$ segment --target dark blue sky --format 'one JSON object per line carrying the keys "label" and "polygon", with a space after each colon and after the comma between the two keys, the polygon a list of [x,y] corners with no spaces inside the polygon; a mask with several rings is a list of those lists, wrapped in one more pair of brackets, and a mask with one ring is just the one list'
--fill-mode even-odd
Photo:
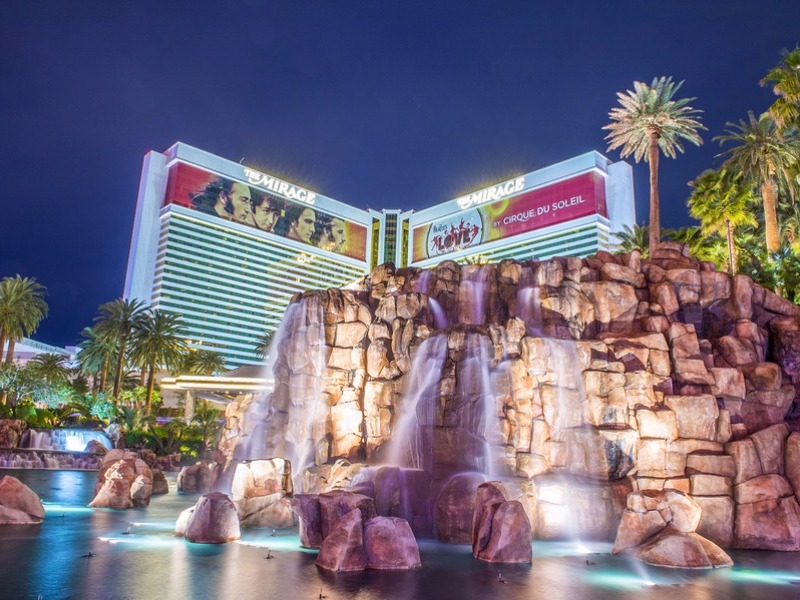
{"label": "dark blue sky", "polygon": [[[694,96],[709,129],[703,146],[661,163],[663,224],[669,228],[686,224],[687,182],[714,163],[719,148],[710,138],[723,132],[725,122],[745,117],[748,109],[763,111],[772,102],[772,93],[757,82],[779,60],[779,51],[800,43],[800,4],[797,0],[746,2],[609,2],[331,1],[123,2],[8,0],[0,4],[0,165],[3,192],[0,219],[0,275],[34,276],[49,289],[50,314],[34,337],[58,345],[76,343],[81,327],[89,325],[99,303],[121,296],[142,157],[149,149],[162,150],[179,140],[275,174],[356,206],[422,208],[478,187],[594,149],[605,152],[603,127],[617,92],[664,74],[685,81],[680,96]],[[647,165],[635,165],[639,222],[646,220]]]}

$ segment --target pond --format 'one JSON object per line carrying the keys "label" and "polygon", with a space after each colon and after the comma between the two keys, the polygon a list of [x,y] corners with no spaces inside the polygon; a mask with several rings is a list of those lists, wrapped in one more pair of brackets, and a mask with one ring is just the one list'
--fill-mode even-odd
{"label": "pond", "polygon": [[121,511],[86,508],[93,495],[95,472],[0,470],[0,475],[13,474],[35,490],[45,503],[46,517],[42,526],[0,526],[0,597],[4,600],[27,599],[55,600],[212,599],[258,599],[315,600],[322,594],[329,600],[425,599],[448,600],[499,598],[535,600],[570,600],[578,598],[731,599],[775,600],[781,598],[800,598],[800,553],[732,552],[735,568],[701,572],[654,569],[611,555],[609,543],[578,550],[573,544],[535,541],[533,565],[493,565],[472,559],[470,548],[421,541],[422,569],[409,572],[376,572],[336,575],[315,567],[315,552],[301,549],[296,529],[271,535],[271,530],[244,530],[242,541],[216,546],[193,544],[171,535],[177,515],[195,502],[198,496],[176,494],[173,478],[169,495],[154,497],[148,508]]}

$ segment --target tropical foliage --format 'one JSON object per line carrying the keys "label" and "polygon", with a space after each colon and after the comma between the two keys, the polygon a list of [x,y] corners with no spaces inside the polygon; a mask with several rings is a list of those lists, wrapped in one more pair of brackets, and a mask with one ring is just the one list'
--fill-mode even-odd
{"label": "tropical foliage", "polygon": [[118,299],[105,303],[99,307],[99,313],[95,320],[95,332],[106,341],[114,346],[117,360],[113,390],[113,395],[117,396],[121,388],[126,357],[127,346],[136,324],[143,315],[145,310],[144,304],[137,300]]}
{"label": "tropical foliage", "polygon": [[34,333],[42,319],[47,315],[48,306],[44,299],[47,290],[33,278],[24,278],[18,275],[0,280],[0,361],[2,361],[4,348],[8,341],[8,347],[5,357],[5,363],[9,365],[13,361],[15,343],[21,340],[25,336]]}
{"label": "tropical foliage", "polygon": [[165,312],[157,310],[147,311],[137,318],[131,335],[132,355],[135,362],[146,367],[147,371],[147,377],[145,403],[145,413],[150,414],[156,371],[160,369],[169,369],[180,364],[188,350],[185,340],[185,332],[180,315]]}
{"label": "tropical foliage", "polygon": [[757,118],[750,110],[747,121],[741,120],[736,123],[728,122],[725,135],[713,138],[722,145],[729,143],[734,145],[719,155],[727,157],[724,167],[740,177],[744,184],[759,190],[763,204],[766,244],[769,253],[780,251],[780,241],[777,208],[777,194],[779,188],[790,188],[792,184],[792,175],[800,157],[800,138],[795,130],[779,130],[775,122],[768,112]]}

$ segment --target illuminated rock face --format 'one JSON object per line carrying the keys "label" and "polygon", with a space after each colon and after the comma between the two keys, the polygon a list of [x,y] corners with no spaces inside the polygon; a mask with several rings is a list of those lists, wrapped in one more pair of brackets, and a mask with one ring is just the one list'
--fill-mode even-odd
{"label": "illuminated rock face", "polygon": [[[629,490],[676,490],[692,495],[703,510],[697,532],[724,547],[776,547],[781,544],[759,540],[751,530],[768,514],[780,514],[772,540],[793,532],[798,486],[797,445],[775,430],[796,413],[800,375],[800,308],[742,276],[731,277],[689,257],[684,247],[665,242],[649,261],[635,253],[537,261],[462,266],[447,261],[428,271],[382,265],[351,289],[306,292],[294,301],[308,313],[307,326],[321,313],[325,352],[322,373],[311,372],[319,344],[309,344],[307,335],[279,338],[273,372],[276,381],[261,456],[286,456],[301,438],[311,442],[315,474],[302,477],[302,491],[323,491],[352,484],[375,486],[374,475],[354,465],[330,468],[336,459],[375,465],[388,457],[420,369],[437,370],[435,385],[414,405],[419,426],[413,439],[420,464],[395,463],[426,471],[430,479],[431,515],[453,475],[465,471],[478,473],[470,493],[485,479],[515,478],[513,497],[526,509],[534,537],[569,537],[564,525],[566,512],[602,515],[578,526],[577,535],[613,537]],[[257,399],[245,397],[229,406],[222,452],[232,457],[246,414]],[[761,501],[737,491],[739,485],[766,474],[778,476],[757,484],[773,488]],[[309,414],[306,400],[310,389],[319,389],[311,421],[301,437],[295,431]],[[433,522],[435,531],[452,532],[449,524]],[[336,480],[332,471],[350,474]],[[443,343],[422,345],[432,339]]]}
{"label": "illuminated rock face", "polygon": [[120,450],[111,450],[105,456],[98,472],[94,498],[88,506],[124,509],[136,507],[148,506],[153,491],[153,473],[147,463],[138,457],[137,453]]}
{"label": "illuminated rock face", "polygon": [[236,507],[242,527],[256,527],[285,528],[294,526],[296,522],[290,503],[290,496],[293,492],[290,463],[282,459],[270,459],[244,462],[237,465],[231,489],[231,497]]}
{"label": "illuminated rock face", "polygon": [[2,476],[0,480],[0,525],[19,524],[41,524],[45,515],[43,506],[37,494],[27,486],[14,477],[10,476]]}
{"label": "illuminated rock face", "polygon": [[645,490],[629,494],[627,501],[627,507],[622,517],[612,552],[630,555],[651,565],[674,568],[715,568],[732,566],[733,562],[721,548],[711,541],[696,533],[704,509],[691,497],[679,491],[671,490],[661,491]]}
{"label": "illuminated rock face", "polygon": [[227,495],[218,492],[214,492],[200,497],[195,506],[182,512],[178,519],[175,529],[175,535],[186,538],[189,542],[209,544],[218,544],[236,540],[240,538],[240,525],[236,507]]}

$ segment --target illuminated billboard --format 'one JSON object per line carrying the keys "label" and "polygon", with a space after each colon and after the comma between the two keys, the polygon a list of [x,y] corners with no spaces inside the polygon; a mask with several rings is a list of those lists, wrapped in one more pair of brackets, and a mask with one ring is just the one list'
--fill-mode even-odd
{"label": "illuminated billboard", "polygon": [[607,217],[604,178],[599,174],[591,172],[526,192],[510,195],[522,189],[523,177],[454,200],[462,210],[447,217],[415,227],[413,231],[413,262],[423,260],[478,246],[485,243],[510,237],[593,214],[598,214]]}
{"label": "illuminated billboard", "polygon": [[367,227],[323,212],[316,208],[316,194],[307,190],[245,167],[242,173],[249,183],[233,180],[184,163],[177,163],[170,167],[164,204],[176,204],[265,232],[301,242],[326,250],[364,261],[366,256]]}

